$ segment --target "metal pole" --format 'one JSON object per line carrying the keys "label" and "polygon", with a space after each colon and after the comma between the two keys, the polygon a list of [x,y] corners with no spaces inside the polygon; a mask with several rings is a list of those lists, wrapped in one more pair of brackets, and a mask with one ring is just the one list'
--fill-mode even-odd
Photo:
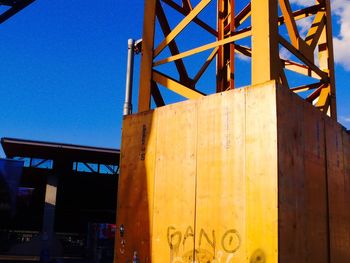
{"label": "metal pole", "polygon": [[128,115],[132,113],[132,90],[133,74],[134,54],[134,40],[129,38],[128,43],[128,56],[127,63],[126,80],[125,99],[123,110],[123,116]]}

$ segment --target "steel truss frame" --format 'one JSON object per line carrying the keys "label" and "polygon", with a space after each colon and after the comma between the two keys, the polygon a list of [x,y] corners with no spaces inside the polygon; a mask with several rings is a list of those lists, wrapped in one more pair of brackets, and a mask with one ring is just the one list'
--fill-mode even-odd
{"label": "steel truss frame", "polygon": [[[141,67],[138,107],[139,112],[150,110],[152,97],[157,107],[166,105],[158,86],[159,84],[189,100],[206,95],[196,88],[196,84],[211,63],[216,57],[216,93],[235,88],[235,71],[234,64],[235,54],[243,55],[251,58],[251,85],[257,84],[272,80],[276,80],[280,85],[297,93],[308,91],[308,95],[303,98],[336,120],[336,106],[331,18],[330,0],[316,0],[314,5],[294,11],[289,0],[252,0],[240,11],[235,13],[235,0],[216,0],[217,25],[215,29],[197,16],[214,0],[203,0],[199,1],[187,0],[146,0],[145,4]],[[214,41],[180,53],[176,39],[186,27],[193,23],[196,24],[213,37]],[[195,76],[190,77],[183,61],[186,58],[207,50],[211,50],[210,54]],[[307,84],[290,88],[285,69],[316,79],[312,84]],[[174,27],[170,29],[169,20],[162,6],[167,6],[183,15],[183,19]],[[171,62],[175,63],[179,78],[169,76],[159,71],[156,67]],[[297,21],[313,16],[313,21],[305,37],[301,36],[297,26]],[[164,36],[157,46],[154,45],[156,32],[156,19]],[[281,46],[288,50],[297,60],[281,58],[279,48]],[[238,45],[235,41],[251,37],[251,46]],[[165,48],[169,48],[171,55],[159,60],[159,55]],[[282,25],[286,30],[286,34],[280,34]],[[318,62],[314,63],[316,55]]]}

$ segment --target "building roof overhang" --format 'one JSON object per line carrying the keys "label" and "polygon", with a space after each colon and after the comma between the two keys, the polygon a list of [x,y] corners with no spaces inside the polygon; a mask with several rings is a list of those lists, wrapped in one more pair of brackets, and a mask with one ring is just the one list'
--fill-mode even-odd
{"label": "building roof overhang", "polygon": [[1,138],[1,144],[5,154],[8,158],[19,157],[26,157],[56,160],[66,160],[77,162],[81,162],[98,163],[118,165],[119,164],[120,150],[116,149],[108,148],[86,146],[71,144],[39,141],[10,138]]}

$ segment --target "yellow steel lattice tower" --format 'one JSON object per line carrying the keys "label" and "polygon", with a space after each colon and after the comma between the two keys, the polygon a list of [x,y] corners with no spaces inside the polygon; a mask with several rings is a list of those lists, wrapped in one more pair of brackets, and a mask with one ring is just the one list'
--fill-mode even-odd
{"label": "yellow steel lattice tower", "polygon": [[[235,0],[218,0],[216,6],[211,12],[216,12],[217,22],[216,28],[198,16],[215,1],[207,0],[198,1],[148,0],[145,5],[141,73],[138,112],[149,110],[152,96],[157,106],[161,106],[165,103],[157,85],[162,85],[168,89],[188,99],[201,97],[205,94],[196,88],[196,84],[210,64],[216,57],[217,69],[217,82],[216,91],[219,92],[235,88],[235,54],[251,57],[251,85],[262,83],[271,80],[276,80],[285,87],[290,89],[297,93],[308,92],[302,97],[307,101],[336,119],[336,108],[332,35],[330,8],[330,1],[324,0],[315,0],[314,4],[299,10],[292,10],[290,0],[254,0],[247,2],[245,7],[240,10],[235,10]],[[176,39],[192,24],[196,24],[212,37],[213,41],[181,52]],[[193,77],[189,75],[183,59],[208,50],[212,51],[204,63]],[[291,71],[310,77],[311,81],[295,87],[290,84],[285,70]],[[168,22],[169,19],[164,11],[164,7],[171,8],[184,17],[171,29]],[[175,63],[179,78],[161,72],[157,67],[171,62]],[[311,18],[313,18],[306,35],[302,36],[297,26],[297,21]],[[280,55],[281,46],[292,54],[293,58],[285,58]],[[160,30],[165,37],[155,46],[156,30]],[[241,45],[235,43],[245,38],[251,38],[250,45]],[[171,56],[159,58],[162,51],[169,48]],[[282,34],[281,27],[285,30],[287,34]]]}
{"label": "yellow steel lattice tower", "polygon": [[[336,108],[330,0],[304,1],[311,4],[300,10],[293,0],[145,0],[145,6],[138,108],[138,113],[124,116],[123,122],[120,175],[118,183],[117,230],[115,244],[115,262],[176,263],[291,263],[302,262],[347,263],[350,257],[350,135],[336,120]],[[186,100],[174,103],[174,97]],[[240,74],[249,82],[242,82]]]}

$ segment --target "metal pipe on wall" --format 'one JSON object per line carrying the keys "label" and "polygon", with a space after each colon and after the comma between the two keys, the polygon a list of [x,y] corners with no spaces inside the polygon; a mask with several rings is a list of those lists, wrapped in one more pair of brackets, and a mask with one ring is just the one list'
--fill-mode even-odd
{"label": "metal pipe on wall", "polygon": [[123,110],[123,116],[128,115],[132,113],[132,84],[133,80],[134,54],[134,40],[129,38],[128,43],[128,55],[127,62],[126,81],[125,96],[125,100]]}

